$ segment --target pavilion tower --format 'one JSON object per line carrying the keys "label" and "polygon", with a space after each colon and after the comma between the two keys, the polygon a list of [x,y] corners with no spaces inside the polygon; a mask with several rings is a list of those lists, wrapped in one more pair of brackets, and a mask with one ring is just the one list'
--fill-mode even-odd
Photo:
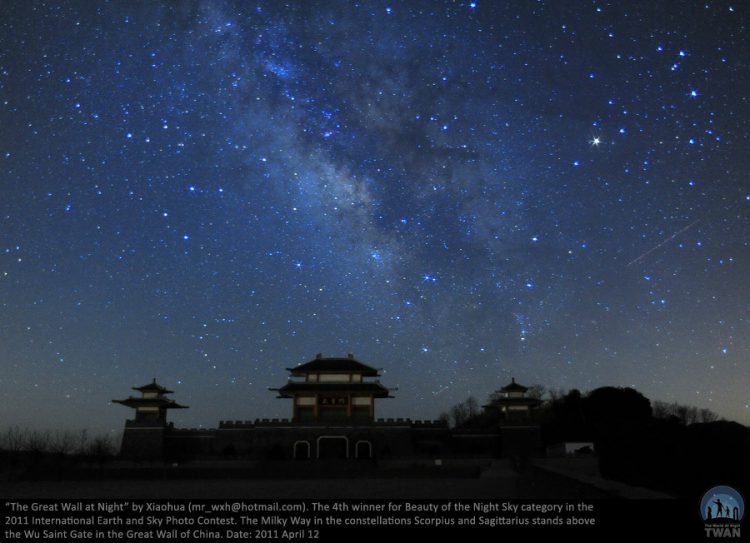
{"label": "pavilion tower", "polygon": [[503,387],[494,393],[489,404],[483,407],[486,409],[499,411],[503,419],[508,420],[528,418],[532,414],[532,410],[542,404],[542,399],[528,397],[526,394],[529,388],[515,382],[513,377],[511,383]]}
{"label": "pavilion tower", "polygon": [[126,422],[120,453],[122,457],[134,459],[154,459],[163,457],[163,450],[164,434],[168,427],[167,418],[167,410],[172,409],[183,409],[188,407],[179,404],[174,400],[167,397],[172,391],[158,384],[155,379],[151,383],[132,389],[141,393],[140,397],[131,396],[123,400],[111,400],[114,402],[135,409],[135,418]]}
{"label": "pavilion tower", "polygon": [[278,392],[278,398],[289,398],[293,400],[292,421],[300,423],[369,423],[375,420],[375,398],[390,398],[389,389],[383,386],[376,378],[380,376],[379,370],[356,360],[351,353],[345,358],[329,358],[318,354],[313,360],[293,368],[286,368],[291,373],[288,383],[282,387],[269,389]]}

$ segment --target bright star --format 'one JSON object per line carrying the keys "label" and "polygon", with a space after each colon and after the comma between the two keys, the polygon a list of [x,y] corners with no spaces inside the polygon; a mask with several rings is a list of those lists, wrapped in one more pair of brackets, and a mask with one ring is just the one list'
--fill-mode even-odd
{"label": "bright star", "polygon": [[590,142],[591,145],[597,147],[595,146],[599,146],[601,142],[600,138],[598,136],[594,136]]}

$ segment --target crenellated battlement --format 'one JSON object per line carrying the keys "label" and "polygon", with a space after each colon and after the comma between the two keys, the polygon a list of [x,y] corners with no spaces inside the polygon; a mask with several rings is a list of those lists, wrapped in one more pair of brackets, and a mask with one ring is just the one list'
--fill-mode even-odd
{"label": "crenellated battlement", "polygon": [[[134,389],[142,395],[114,401],[135,410],[135,418],[126,421],[121,450],[121,457],[136,460],[154,460],[187,461],[198,459],[223,460],[244,460],[317,459],[332,460],[414,458],[441,458],[452,455],[477,454],[495,456],[501,451],[532,451],[539,443],[539,427],[529,424],[528,418],[517,416],[522,406],[530,408],[540,400],[518,396],[526,389],[515,382],[501,390],[504,395],[494,404],[513,412],[503,428],[449,428],[447,421],[404,418],[374,418],[374,403],[376,398],[388,398],[390,391],[372,379],[379,376],[379,371],[356,360],[351,355],[346,358],[324,358],[320,354],[313,361],[289,369],[292,378],[287,386],[276,390],[280,397],[293,399],[293,417],[220,420],[216,428],[177,428],[166,419],[168,410],[186,408],[166,396],[173,392],[155,382]],[[517,428],[510,423],[523,424]]]}
{"label": "crenellated battlement", "polygon": [[[257,418],[253,420],[220,420],[218,429],[249,429],[263,427],[326,427],[347,425],[345,422],[317,422],[301,424],[290,419],[282,418],[263,419]],[[443,421],[437,420],[412,420],[409,418],[380,418],[373,421],[360,422],[355,426],[364,428],[381,427],[401,427],[424,428],[447,428],[447,424]]]}

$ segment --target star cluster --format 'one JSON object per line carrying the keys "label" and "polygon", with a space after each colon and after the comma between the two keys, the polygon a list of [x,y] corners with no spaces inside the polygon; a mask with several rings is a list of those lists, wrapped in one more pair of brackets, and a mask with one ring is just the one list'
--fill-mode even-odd
{"label": "star cluster", "polygon": [[291,408],[266,389],[284,383],[286,368],[308,360],[318,351],[335,357],[351,352],[363,361],[384,369],[383,384],[399,388],[395,400],[381,401],[379,415],[430,418],[471,394],[482,400],[509,380],[585,390],[604,385],[633,386],[653,399],[693,404],[748,424],[750,329],[750,184],[747,5],[716,2],[682,4],[582,2],[184,2],[7,2],[0,26],[0,319],[2,420],[29,426],[119,429],[127,413],[107,402],[156,377],[193,409],[177,414],[177,424],[214,426],[219,419],[288,416]]}

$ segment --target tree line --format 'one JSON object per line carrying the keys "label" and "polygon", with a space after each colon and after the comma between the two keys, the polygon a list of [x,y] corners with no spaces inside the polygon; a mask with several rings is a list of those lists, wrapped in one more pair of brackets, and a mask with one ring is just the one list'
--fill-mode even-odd
{"label": "tree line", "polygon": [[[564,391],[546,390],[539,398],[547,398],[532,415],[533,422],[539,426],[542,447],[564,442],[592,442],[601,476],[634,485],[660,489],[679,496],[699,496],[718,481],[743,489],[750,480],[750,428],[735,422],[723,420],[713,411],[676,403],[652,402],[635,389],[624,387],[601,387],[584,394],[577,390]],[[443,414],[443,418],[456,428],[475,428],[490,431],[502,423],[503,413],[498,409],[479,409],[477,400],[470,397]],[[535,387],[535,395],[542,391],[543,387]]]}
{"label": "tree line", "polygon": [[13,426],[0,433],[0,451],[13,457],[24,456],[46,456],[67,457],[100,461],[114,457],[117,449],[113,438],[106,435],[90,436],[86,430],[76,433],[68,431],[42,431],[26,429]]}
{"label": "tree line", "polygon": [[[455,428],[472,427],[480,427],[496,423],[500,415],[488,413],[474,396],[469,396],[464,400],[454,405],[439,415],[438,419]],[[685,425],[714,422],[722,419],[714,412],[707,408],[700,408],[675,402],[670,403],[657,400],[651,403],[652,416],[656,419],[673,421]],[[569,390],[549,388],[539,384],[534,384],[529,387],[525,395],[528,398],[546,400],[531,416],[540,422],[549,418],[550,412],[554,410],[555,404],[564,403],[566,398],[570,396],[569,400],[588,396],[591,392],[583,394],[576,389]],[[489,395],[487,405],[491,405],[501,398],[501,391],[496,391]]]}

